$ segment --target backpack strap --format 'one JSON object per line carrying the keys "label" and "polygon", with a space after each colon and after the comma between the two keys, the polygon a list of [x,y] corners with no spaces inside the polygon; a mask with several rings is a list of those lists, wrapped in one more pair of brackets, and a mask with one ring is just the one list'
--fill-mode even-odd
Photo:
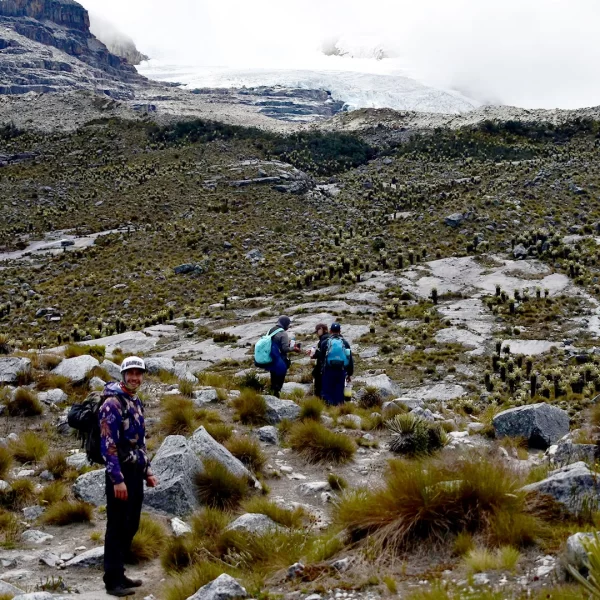
{"label": "backpack strap", "polygon": [[271,338],[275,336],[277,334],[284,331],[284,329],[283,328],[279,328],[277,329],[271,333],[267,333],[267,336]]}

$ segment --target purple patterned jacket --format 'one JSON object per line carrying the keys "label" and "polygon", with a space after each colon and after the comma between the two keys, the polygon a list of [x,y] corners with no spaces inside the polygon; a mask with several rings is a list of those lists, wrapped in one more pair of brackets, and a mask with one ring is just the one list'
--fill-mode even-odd
{"label": "purple patterned jacket", "polygon": [[[101,443],[101,451],[106,463],[106,471],[114,484],[122,483],[124,479],[121,468],[121,463],[131,464],[138,463],[143,467],[145,476],[149,476],[150,463],[147,456],[145,440],[145,424],[142,404],[137,395],[131,395],[117,382],[111,382],[106,385],[102,393],[104,401],[99,411]],[[123,419],[123,406],[127,406],[127,418]]]}

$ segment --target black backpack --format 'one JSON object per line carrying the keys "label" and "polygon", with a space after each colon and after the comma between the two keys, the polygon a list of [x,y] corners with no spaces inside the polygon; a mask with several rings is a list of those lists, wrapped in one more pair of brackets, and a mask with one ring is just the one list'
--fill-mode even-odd
{"label": "black backpack", "polygon": [[[100,428],[98,415],[100,408],[105,401],[101,393],[96,391],[89,394],[82,403],[73,404],[68,414],[67,419],[69,426],[76,430],[84,448],[89,462],[104,465],[105,461],[101,452]],[[121,404],[123,421],[127,416],[128,410],[123,400],[119,398]]]}

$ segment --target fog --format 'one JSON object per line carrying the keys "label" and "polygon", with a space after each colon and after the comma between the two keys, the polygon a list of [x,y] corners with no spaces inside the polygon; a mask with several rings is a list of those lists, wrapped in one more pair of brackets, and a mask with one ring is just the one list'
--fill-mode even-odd
{"label": "fog", "polygon": [[83,0],[82,4],[94,15],[102,16],[132,38],[143,53],[170,64],[241,69],[299,69],[352,71],[382,74],[404,74],[432,86],[458,91],[482,103],[500,103],[532,108],[571,108],[600,105],[600,45],[595,41],[600,27],[600,2],[593,0],[371,0],[365,2],[329,0],[217,0]]}

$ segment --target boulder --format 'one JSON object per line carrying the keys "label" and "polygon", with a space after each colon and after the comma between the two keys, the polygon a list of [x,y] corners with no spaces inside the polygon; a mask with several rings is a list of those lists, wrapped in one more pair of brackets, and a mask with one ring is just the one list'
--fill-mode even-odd
{"label": "boulder", "polygon": [[235,457],[224,446],[220,444],[201,426],[194,432],[189,440],[189,447],[202,461],[207,459],[214,460],[220,463],[229,471],[233,474],[239,477],[243,477],[254,483],[255,487],[259,488],[261,487],[259,483],[248,469]]}
{"label": "boulder", "polygon": [[99,506],[106,504],[105,483],[105,469],[100,469],[88,472],[78,477],[73,486],[73,492],[76,498],[94,505]]}
{"label": "boulder", "polygon": [[54,374],[65,376],[74,383],[82,383],[89,374],[99,363],[97,359],[89,355],[80,356],[63,360],[53,371]]}
{"label": "boulder", "polygon": [[98,377],[93,377],[89,382],[88,387],[90,391],[99,391],[103,390],[106,384],[106,382],[100,378]]}
{"label": "boulder", "polygon": [[200,408],[207,404],[218,402],[218,395],[217,390],[213,388],[207,387],[199,390],[195,390],[193,394],[193,400],[194,404]]}
{"label": "boulder", "polygon": [[258,429],[257,432],[260,441],[273,445],[278,445],[279,441],[278,431],[276,427],[272,426],[265,426]]}
{"label": "boulder", "polygon": [[38,399],[42,402],[48,405],[52,405],[64,402],[68,399],[68,395],[62,390],[57,388],[42,392],[38,392]]}
{"label": "boulder", "polygon": [[398,385],[394,382],[385,374],[382,374],[374,376],[359,377],[355,378],[355,382],[359,383],[363,383],[365,387],[371,387],[377,390],[382,399],[390,399],[398,397],[401,393]]}
{"label": "boulder", "polygon": [[415,407],[409,412],[416,417],[418,417],[429,422],[435,422],[435,417],[433,413],[429,409],[420,407]]}
{"label": "boulder", "polygon": [[8,595],[6,596],[14,595],[17,597],[21,595],[25,592],[19,588],[11,584],[4,581],[0,580],[0,595]]}
{"label": "boulder", "polygon": [[296,420],[299,416],[301,409],[295,402],[288,400],[283,400],[269,395],[264,396],[267,407],[266,417],[269,424],[273,425],[278,423],[285,419],[292,420]]}
{"label": "boulder", "polygon": [[190,596],[187,600],[232,600],[245,598],[249,597],[246,591],[234,578],[226,574],[223,574],[208,584],[199,589],[194,595]]}
{"label": "boulder", "polygon": [[79,470],[86,466],[90,466],[90,463],[85,452],[77,452],[69,456],[66,459],[67,464],[75,469]]}
{"label": "boulder", "polygon": [[226,531],[235,531],[259,535],[263,535],[281,528],[281,526],[266,515],[255,513],[246,513],[241,516],[231,523],[226,529]]}
{"label": "boulder", "polygon": [[165,371],[183,380],[189,381],[196,384],[198,381],[194,375],[188,371],[185,364],[178,363],[171,358],[165,357],[150,357],[145,360],[146,368],[149,374],[157,374],[161,371]]}
{"label": "boulder", "polygon": [[545,449],[569,433],[569,416],[565,411],[555,406],[543,403],[538,403],[509,409],[498,414],[492,421],[497,437],[523,437],[527,439],[530,447]]}
{"label": "boulder", "polygon": [[595,444],[583,444],[573,443],[572,434],[569,434],[559,441],[557,445],[548,449],[547,454],[552,460],[555,465],[560,466],[564,466],[576,462],[581,461],[592,464],[600,458],[600,447]]}
{"label": "boulder", "polygon": [[526,247],[521,244],[517,244],[514,248],[512,252],[515,259],[526,259],[528,255],[528,251]]}
{"label": "boulder", "polygon": [[65,567],[81,567],[85,568],[101,566],[103,564],[104,554],[104,546],[100,546],[84,552],[76,556],[65,563]]}
{"label": "boulder", "polygon": [[144,503],[158,510],[181,517],[195,510],[198,506],[194,488],[194,476],[204,468],[196,453],[184,436],[167,436],[152,462],[152,471],[157,476],[159,483],[157,487],[146,489]]}
{"label": "boulder", "polygon": [[586,576],[589,568],[588,554],[586,548],[590,543],[594,543],[596,538],[600,541],[600,534],[578,532],[568,538],[565,550],[564,559],[565,564],[571,566]]}
{"label": "boulder", "polygon": [[548,478],[526,486],[522,489],[527,492],[535,492],[551,496],[569,512],[575,515],[579,514],[584,510],[597,511],[600,503],[600,484],[595,473],[583,462],[578,462],[548,473]]}
{"label": "boulder", "polygon": [[444,224],[453,228],[457,228],[463,223],[465,219],[465,215],[461,213],[454,213],[449,215],[444,218]]}
{"label": "boulder", "polygon": [[119,366],[113,362],[109,360],[104,360],[100,365],[111,377],[113,379],[117,381],[121,381],[121,375]]}
{"label": "boulder", "polygon": [[0,384],[16,384],[18,381],[19,374],[24,373],[26,374],[31,372],[31,361],[26,358],[10,357],[8,358],[0,358]]}

